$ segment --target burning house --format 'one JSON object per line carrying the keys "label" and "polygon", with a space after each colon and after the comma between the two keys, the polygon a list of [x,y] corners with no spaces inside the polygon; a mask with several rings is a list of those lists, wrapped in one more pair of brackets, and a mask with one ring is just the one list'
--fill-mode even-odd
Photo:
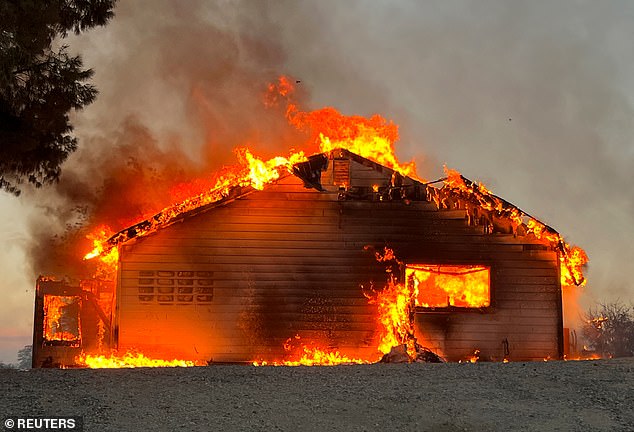
{"label": "burning house", "polygon": [[[424,348],[451,362],[477,358],[494,361],[561,359],[565,352],[561,289],[585,283],[580,269],[588,259],[580,248],[571,246],[553,229],[456,172],[447,169],[447,176],[436,182],[424,182],[416,176],[413,164],[400,164],[393,155],[396,127],[377,116],[369,119],[343,116],[331,108],[305,113],[289,102],[287,112],[290,123],[298,127],[311,126],[321,151],[308,158],[301,152],[263,162],[244,149],[239,153],[244,167],[219,178],[216,186],[118,232],[104,234],[87,258],[101,260],[100,277],[74,284],[40,277],[36,291],[33,366],[123,366],[131,362],[138,365],[187,365],[225,362],[267,364],[327,364],[376,362],[395,347],[400,347],[414,361]],[[286,97],[292,90],[281,86],[275,90]]]}
{"label": "burning house", "polygon": [[[450,361],[466,359],[477,350],[480,358],[494,360],[532,360],[563,357],[561,257],[568,250],[544,237],[559,236],[545,225],[539,238],[528,224],[514,225],[508,217],[526,217],[520,210],[451,172],[443,187],[425,184],[346,150],[336,149],[299,162],[260,190],[250,186],[233,185],[224,191],[221,198],[174,215],[160,214],[111,236],[106,245],[118,253],[116,278],[113,283],[94,283],[72,289],[57,281],[39,280],[35,313],[34,367],[55,363],[72,364],[75,356],[102,346],[121,351],[136,350],[152,357],[184,359],[195,362],[273,362],[286,358],[308,341],[316,348],[367,361],[380,359],[379,344],[386,339],[392,346],[407,342],[408,332],[421,344]],[[389,284],[398,291],[387,306],[406,303],[400,317],[409,331],[377,324],[377,303],[390,300],[376,294],[389,291]]]}

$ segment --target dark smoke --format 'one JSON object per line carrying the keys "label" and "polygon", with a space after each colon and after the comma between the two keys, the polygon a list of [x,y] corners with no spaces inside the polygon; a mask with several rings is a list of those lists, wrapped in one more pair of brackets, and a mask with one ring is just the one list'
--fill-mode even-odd
{"label": "dark smoke", "polygon": [[248,2],[225,8],[201,2],[152,1],[148,2],[121,2],[116,11],[116,17],[108,27],[72,41],[72,48],[83,53],[85,62],[96,69],[95,82],[101,92],[98,102],[76,117],[77,133],[81,140],[81,148],[65,166],[59,183],[45,190],[32,192],[30,198],[37,201],[41,212],[31,222],[31,244],[28,254],[34,272],[83,277],[92,270],[83,264],[81,258],[92,247],[85,237],[94,226],[105,224],[116,231],[154,214],[166,206],[198,193],[211,185],[213,172],[222,166],[237,163],[232,150],[239,146],[247,146],[262,157],[288,152],[291,147],[301,147],[302,137],[286,123],[282,107],[265,107],[264,101],[268,83],[276,80],[284,71],[284,60],[277,30],[267,17],[268,11],[263,4]]}

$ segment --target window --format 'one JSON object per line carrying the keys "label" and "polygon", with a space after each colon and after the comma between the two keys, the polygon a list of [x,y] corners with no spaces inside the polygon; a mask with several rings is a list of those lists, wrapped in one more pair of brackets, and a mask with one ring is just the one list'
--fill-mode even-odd
{"label": "window", "polygon": [[157,303],[162,305],[185,304],[207,304],[211,302],[213,298],[213,272],[205,271],[140,271],[138,279],[138,297],[141,302],[146,303]]}
{"label": "window", "polygon": [[70,296],[44,295],[44,341],[46,345],[79,346],[81,337],[80,322],[80,318],[81,300],[79,296]]}
{"label": "window", "polygon": [[474,308],[486,307],[490,305],[490,267],[478,265],[440,265],[418,264],[407,264],[405,272],[406,284],[414,290],[416,298],[416,306],[431,308],[442,308],[451,307]]}

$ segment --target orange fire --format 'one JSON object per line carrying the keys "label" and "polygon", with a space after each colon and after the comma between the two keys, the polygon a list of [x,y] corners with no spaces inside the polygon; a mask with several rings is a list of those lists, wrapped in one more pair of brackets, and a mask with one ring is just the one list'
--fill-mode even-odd
{"label": "orange fire", "polygon": [[[287,104],[287,117],[290,123],[298,129],[308,131],[313,142],[319,145],[319,152],[329,152],[336,149],[345,149],[395,170],[403,175],[418,179],[414,162],[404,163],[399,162],[394,152],[394,144],[398,139],[398,126],[378,115],[374,115],[368,118],[354,115],[350,116],[343,115],[333,108],[329,108],[308,112],[300,111],[298,107],[292,100],[295,89],[290,79],[282,76],[277,83],[270,85],[266,101],[267,105],[273,105],[284,99]],[[133,226],[134,237],[141,237],[171,223],[179,215],[202,206],[216,202],[228,195],[232,187],[239,186],[261,189],[267,184],[278,179],[282,172],[292,172],[293,165],[307,159],[303,151],[292,153],[288,158],[279,156],[266,161],[256,158],[247,148],[240,148],[236,150],[240,164],[233,167],[225,167],[217,177],[214,186],[202,193],[167,207],[158,213]],[[109,259],[100,258],[108,262],[117,262],[118,254],[112,251],[116,245],[128,239],[129,233],[123,232],[113,235],[107,227],[99,227],[91,235],[94,245],[93,250],[84,256],[85,260],[112,254]]]}
{"label": "orange fire", "polygon": [[[409,287],[404,284],[396,282],[395,278],[391,277],[386,286],[383,290],[374,292],[368,295],[369,303],[376,304],[378,308],[379,334],[379,343],[377,350],[384,354],[389,353],[392,348],[399,345],[407,344],[409,348],[414,348],[413,339],[414,332],[413,319],[415,293],[411,291]],[[415,353],[409,352],[410,357],[415,357]]]}
{"label": "orange fire", "polygon": [[74,342],[78,342],[80,338],[79,308],[80,298],[76,296],[68,296],[44,295],[44,339],[50,342],[59,341]]}
{"label": "orange fire", "polygon": [[93,250],[89,253],[85,255],[84,259],[91,259],[99,256],[99,262],[97,270],[97,276],[110,280],[113,279],[117,269],[118,263],[118,248],[111,248],[110,250],[106,250],[104,240],[113,235],[113,231],[108,226],[101,225],[86,237],[93,242]]}
{"label": "orange fire", "polygon": [[564,355],[563,361],[580,361],[595,360],[599,360],[604,358],[599,354],[597,353],[589,353],[583,355],[579,354],[571,356]]}
{"label": "orange fire", "polygon": [[[399,283],[393,274],[394,270],[389,265],[386,270],[390,274],[387,284],[382,290],[366,293],[369,303],[377,305],[378,311],[379,342],[377,350],[384,354],[389,353],[393,347],[406,344],[408,354],[412,359],[416,357],[416,339],[414,335],[414,323],[415,301],[418,295],[417,287],[412,284]],[[376,252],[375,257],[378,262],[393,263],[398,266],[403,265],[396,257],[393,250],[385,247],[383,252]]]}
{"label": "orange fire", "polygon": [[[271,362],[261,361],[254,361],[253,366],[333,366],[340,365],[363,364],[371,363],[372,361],[356,358],[349,357],[341,353],[337,350],[325,350],[316,346],[315,342],[306,344],[301,342],[301,337],[297,335],[293,338],[289,338],[284,344],[284,348],[290,357],[294,357],[294,359],[289,359]],[[293,346],[299,344],[299,350]]]}
{"label": "orange fire", "polygon": [[[135,237],[141,237],[171,223],[176,217],[186,212],[217,201],[227,196],[231,188],[237,186],[250,187],[260,190],[266,184],[278,179],[283,171],[292,172],[293,165],[307,159],[302,151],[293,154],[286,158],[280,156],[264,161],[254,156],[248,149],[241,148],[236,150],[240,165],[230,168],[225,168],[223,175],[219,176],[213,188],[196,196],[187,199],[177,204],[165,208],[160,212],[150,218],[135,225]],[[93,250],[83,257],[88,260],[99,256],[104,267],[116,270],[116,264],[118,260],[117,243],[127,240],[129,234],[119,233],[113,236],[110,228],[101,226],[88,236],[94,243]]]}
{"label": "orange fire", "polygon": [[400,163],[395,155],[394,144],[399,138],[397,125],[377,114],[367,117],[355,115],[344,115],[332,107],[307,112],[300,110],[293,98],[295,89],[289,77],[281,76],[276,84],[270,84],[267,102],[271,105],[278,103],[281,98],[286,101],[286,116],[290,123],[300,130],[306,131],[310,133],[312,141],[319,145],[319,152],[329,152],[336,149],[344,149],[376,162],[394,170],[405,176],[417,179],[415,162]]}
{"label": "orange fire", "polygon": [[[291,100],[295,88],[288,78],[282,77],[277,84],[271,86],[267,103],[272,104],[281,98],[287,101],[287,117],[290,123],[299,129],[309,131],[313,140],[319,145],[320,152],[329,152],[337,148],[343,148],[391,168],[406,176],[416,177],[414,162],[401,164],[394,154],[394,144],[398,137],[398,126],[377,115],[368,118],[343,115],[333,108],[327,108],[311,112],[301,112]],[[191,210],[217,201],[227,196],[233,186],[245,186],[260,190],[267,184],[278,179],[283,172],[291,172],[294,164],[307,160],[304,152],[295,152],[287,158],[276,157],[266,161],[257,158],[246,148],[236,149],[239,165],[223,169],[222,174],[217,177],[214,186],[205,192],[163,209],[157,214],[133,227],[134,237],[140,237],[167,225],[179,215]],[[388,288],[374,298],[383,314],[392,314],[389,320],[382,318],[383,325],[392,326],[384,332],[386,340],[381,343],[380,352],[389,352],[392,345],[406,340],[407,327],[397,315],[403,311],[406,294],[395,292],[409,289],[403,285],[391,283]],[[114,235],[107,227],[100,227],[91,235],[94,245],[93,251],[85,255],[85,259],[99,258],[103,263],[99,266],[115,272],[118,259],[117,245],[128,239],[128,232],[122,232]],[[301,350],[300,357],[282,362],[282,364],[323,364],[366,363],[370,360],[351,358],[336,351],[305,345]],[[393,296],[400,297],[399,304],[389,312],[389,300]],[[115,357],[110,364],[119,364],[119,360]],[[390,342],[388,334],[397,335]],[[104,357],[94,357],[103,361]]]}
{"label": "orange fire", "polygon": [[280,168],[285,167],[290,173],[294,164],[307,160],[302,151],[293,154],[287,158],[278,156],[267,161],[264,161],[252,155],[248,149],[242,148],[237,150],[238,155],[241,163],[248,167],[248,180],[243,180],[243,185],[248,185],[258,190],[262,190],[266,184],[276,180],[280,177]]}
{"label": "orange fire", "polygon": [[446,178],[445,183],[446,187],[469,200],[473,201],[484,210],[493,211],[500,216],[507,219],[516,230],[520,227],[524,227],[527,234],[531,234],[537,238],[547,241],[553,249],[559,252],[561,282],[562,286],[582,286],[587,284],[582,270],[589,260],[584,250],[577,246],[570,246],[557,231],[518,209],[492,193],[481,183],[477,184],[467,180],[457,171],[445,167]]}
{"label": "orange fire", "polygon": [[340,353],[338,350],[330,351],[304,346],[303,349],[303,354],[299,360],[293,361],[284,361],[282,365],[289,366],[330,366],[346,364],[366,364],[371,362],[356,358],[351,358]]}
{"label": "orange fire", "polygon": [[405,275],[407,284],[411,284],[416,295],[416,305],[424,307],[446,307],[450,306],[465,307],[486,307],[490,305],[490,273],[489,268],[481,266],[456,266],[422,265],[406,265]]}
{"label": "orange fire", "polygon": [[75,359],[76,363],[91,368],[126,368],[149,367],[187,367],[196,366],[195,362],[190,361],[173,359],[174,360],[168,360],[149,358],[140,353],[127,352],[122,356],[118,356],[114,354],[106,356],[104,355],[98,355],[82,354]]}
{"label": "orange fire", "polygon": [[479,349],[475,349],[473,353],[469,358],[468,361],[471,363],[476,363],[479,361],[480,357],[480,351]]}

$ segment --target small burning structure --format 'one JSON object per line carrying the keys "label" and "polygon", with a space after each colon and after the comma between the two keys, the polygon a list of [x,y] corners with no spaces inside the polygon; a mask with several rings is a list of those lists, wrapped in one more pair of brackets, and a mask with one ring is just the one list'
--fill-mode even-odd
{"label": "small burning structure", "polygon": [[[34,345],[34,366],[67,365],[109,366],[144,365],[185,365],[224,362],[297,365],[367,363],[404,354],[411,361],[436,355],[450,361],[477,359],[499,361],[562,358],[564,354],[562,287],[585,283],[581,270],[587,259],[581,249],[569,246],[553,229],[452,170],[438,182],[425,182],[416,176],[413,164],[400,164],[393,155],[396,127],[377,116],[369,119],[343,116],[332,109],[303,113],[289,99],[287,113],[291,125],[311,129],[321,151],[307,158],[303,152],[262,162],[245,149],[238,152],[244,166],[218,179],[216,187],[166,208],[146,220],[95,240],[95,249],[86,258],[101,259],[110,284],[94,280],[77,287],[41,279],[37,288]],[[286,80],[271,88],[286,98],[293,91]],[[109,357],[110,349],[127,354],[127,360]]]}
{"label": "small burning structure", "polygon": [[94,352],[106,350],[113,346],[112,321],[114,283],[92,280],[83,281],[80,286],[73,286],[63,281],[56,281],[49,278],[39,277],[36,286],[33,343],[33,367],[58,367],[75,365],[77,357],[85,350]]}

